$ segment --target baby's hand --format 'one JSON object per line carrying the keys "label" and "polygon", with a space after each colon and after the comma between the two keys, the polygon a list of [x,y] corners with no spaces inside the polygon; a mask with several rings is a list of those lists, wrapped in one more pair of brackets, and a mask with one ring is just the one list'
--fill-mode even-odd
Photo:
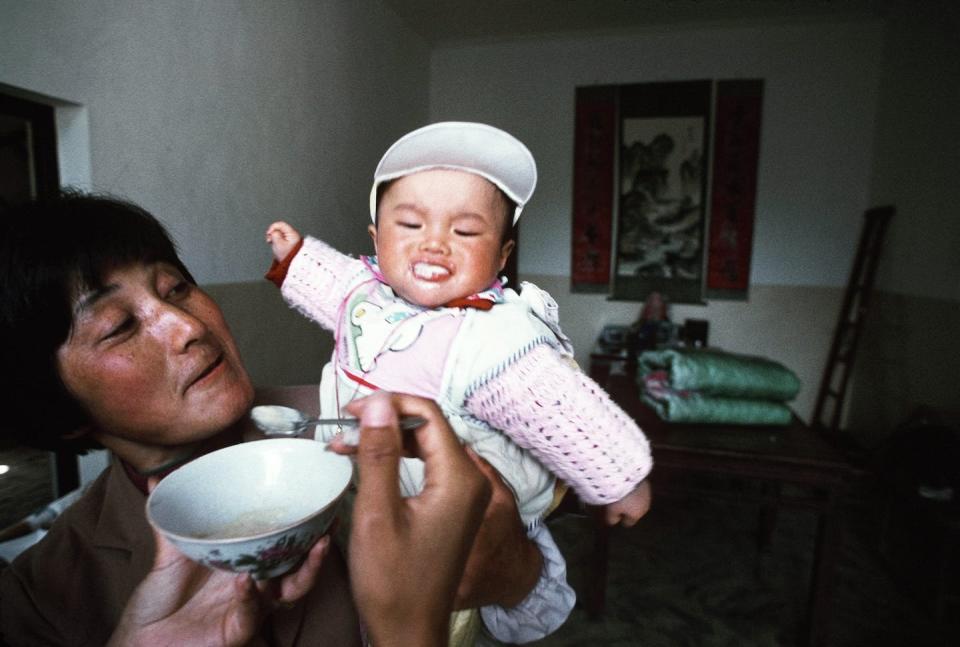
{"label": "baby's hand", "polygon": [[296,229],[287,223],[282,221],[278,221],[270,225],[266,232],[266,240],[270,245],[275,259],[279,262],[284,260],[290,252],[300,241],[302,237]]}
{"label": "baby's hand", "polygon": [[635,490],[620,500],[605,506],[604,514],[606,523],[611,526],[620,524],[626,527],[633,526],[642,517],[646,514],[650,507],[651,501],[651,489],[648,481],[643,481]]}

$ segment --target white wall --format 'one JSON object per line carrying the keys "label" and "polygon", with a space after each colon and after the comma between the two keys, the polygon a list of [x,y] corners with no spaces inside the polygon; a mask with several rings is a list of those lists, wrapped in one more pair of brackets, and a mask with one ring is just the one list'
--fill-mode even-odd
{"label": "white wall", "polygon": [[261,234],[272,219],[283,216],[347,249],[366,249],[365,208],[370,176],[381,151],[402,132],[423,122],[426,115],[427,46],[379,2],[293,0],[192,2],[131,2],[30,0],[0,0],[0,82],[82,105],[88,117],[92,184],[95,189],[124,195],[154,212],[170,226],[186,261],[202,284],[259,280],[268,256]]}
{"label": "white wall", "polygon": [[529,145],[539,164],[540,184],[521,221],[519,272],[569,276],[574,99],[575,86],[691,79],[764,78],[765,84],[752,280],[753,284],[838,286],[845,283],[863,209],[867,207],[883,23],[865,19],[861,21],[739,27],[680,28],[639,31],[635,34],[453,46],[435,50],[431,58],[431,117],[487,120],[509,129]]}
{"label": "white wall", "polygon": [[[66,178],[129,197],[161,216],[178,239],[188,264],[224,306],[257,382],[292,383],[313,380],[330,341],[287,309],[261,277],[266,257],[261,230],[280,215],[352,252],[368,250],[364,210],[370,173],[386,145],[427,118],[486,120],[509,129],[529,144],[540,164],[541,184],[521,223],[520,273],[552,290],[582,362],[602,324],[631,322],[640,304],[607,302],[602,296],[568,293],[574,87],[581,85],[680,79],[758,77],[766,79],[751,300],[673,307],[674,318],[709,318],[712,340],[730,350],[762,352],[796,369],[804,383],[797,409],[809,413],[865,206],[889,200],[898,206],[880,276],[882,289],[955,302],[960,301],[960,219],[956,218],[960,74],[956,20],[943,20],[944,3],[892,2],[886,32],[878,19],[649,29],[626,35],[544,39],[444,47],[433,51],[378,0],[298,0],[137,3],[100,0],[0,0],[0,82],[58,99],[70,159]],[[900,360],[888,362],[891,371],[904,371]],[[887,337],[906,338],[900,327]]]}
{"label": "white wall", "polygon": [[870,182],[883,34],[883,22],[866,18],[857,20],[650,29],[631,34],[462,44],[435,49],[431,56],[430,118],[485,120],[511,131],[528,144],[538,161],[541,181],[520,225],[520,276],[549,288],[560,305],[561,322],[577,347],[577,358],[583,365],[599,331],[605,323],[632,323],[641,304],[608,302],[604,296],[569,293],[574,106],[574,90],[576,86],[669,80],[764,78],[765,89],[751,283],[754,287],[748,302],[712,302],[705,306],[673,306],[674,321],[692,317],[711,320],[711,343],[734,352],[765,354],[796,370],[804,385],[795,407],[805,418],[811,413],[843,287],[847,280],[864,209],[870,206]]}
{"label": "white wall", "polygon": [[348,0],[237,0],[158,2],[0,0],[0,83],[45,96],[58,105],[65,180],[126,197],[145,206],[168,225],[195,277],[222,303],[255,382],[291,384],[318,380],[320,363],[329,355],[330,336],[285,307],[274,288],[261,279],[270,259],[262,234],[272,219],[284,218],[350,252],[368,252],[367,199],[373,169],[383,150],[402,133],[427,120],[428,46],[378,0],[359,3]]}

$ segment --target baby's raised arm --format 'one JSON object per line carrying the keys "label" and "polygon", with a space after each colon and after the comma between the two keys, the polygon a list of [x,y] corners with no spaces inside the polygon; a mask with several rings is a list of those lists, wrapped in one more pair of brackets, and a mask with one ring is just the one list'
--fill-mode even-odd
{"label": "baby's raised arm", "polygon": [[294,227],[283,221],[278,221],[271,224],[266,231],[266,241],[271,247],[274,258],[277,262],[282,262],[301,240],[302,236]]}
{"label": "baby's raised arm", "polygon": [[[310,319],[331,331],[336,329],[340,309],[351,290],[369,278],[364,261],[346,255],[315,238],[308,236],[301,241],[297,240],[289,249],[293,250],[303,242],[298,252],[285,264],[289,251],[279,260],[275,260],[266,277],[279,287],[286,302]],[[279,238],[288,234],[300,235],[286,223],[274,223],[268,231],[268,236]]]}

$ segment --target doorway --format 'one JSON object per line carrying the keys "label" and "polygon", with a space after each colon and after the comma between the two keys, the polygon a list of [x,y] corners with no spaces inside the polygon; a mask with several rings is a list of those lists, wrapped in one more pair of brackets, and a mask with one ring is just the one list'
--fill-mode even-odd
{"label": "doorway", "polygon": [[[60,183],[57,156],[56,130],[53,106],[23,98],[0,90],[0,214],[5,206],[56,193]],[[5,528],[79,486],[77,459],[74,455],[48,452],[21,446],[0,435],[0,528]]]}

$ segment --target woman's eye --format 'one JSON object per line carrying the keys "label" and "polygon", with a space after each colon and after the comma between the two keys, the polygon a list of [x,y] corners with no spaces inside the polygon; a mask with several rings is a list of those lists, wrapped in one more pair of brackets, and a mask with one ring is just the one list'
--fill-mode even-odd
{"label": "woman's eye", "polygon": [[132,330],[135,324],[133,317],[128,317],[124,319],[117,325],[112,328],[102,337],[101,341],[105,341],[119,337]]}
{"label": "woman's eye", "polygon": [[177,298],[187,294],[192,286],[188,281],[182,280],[174,285],[167,293],[167,298]]}

